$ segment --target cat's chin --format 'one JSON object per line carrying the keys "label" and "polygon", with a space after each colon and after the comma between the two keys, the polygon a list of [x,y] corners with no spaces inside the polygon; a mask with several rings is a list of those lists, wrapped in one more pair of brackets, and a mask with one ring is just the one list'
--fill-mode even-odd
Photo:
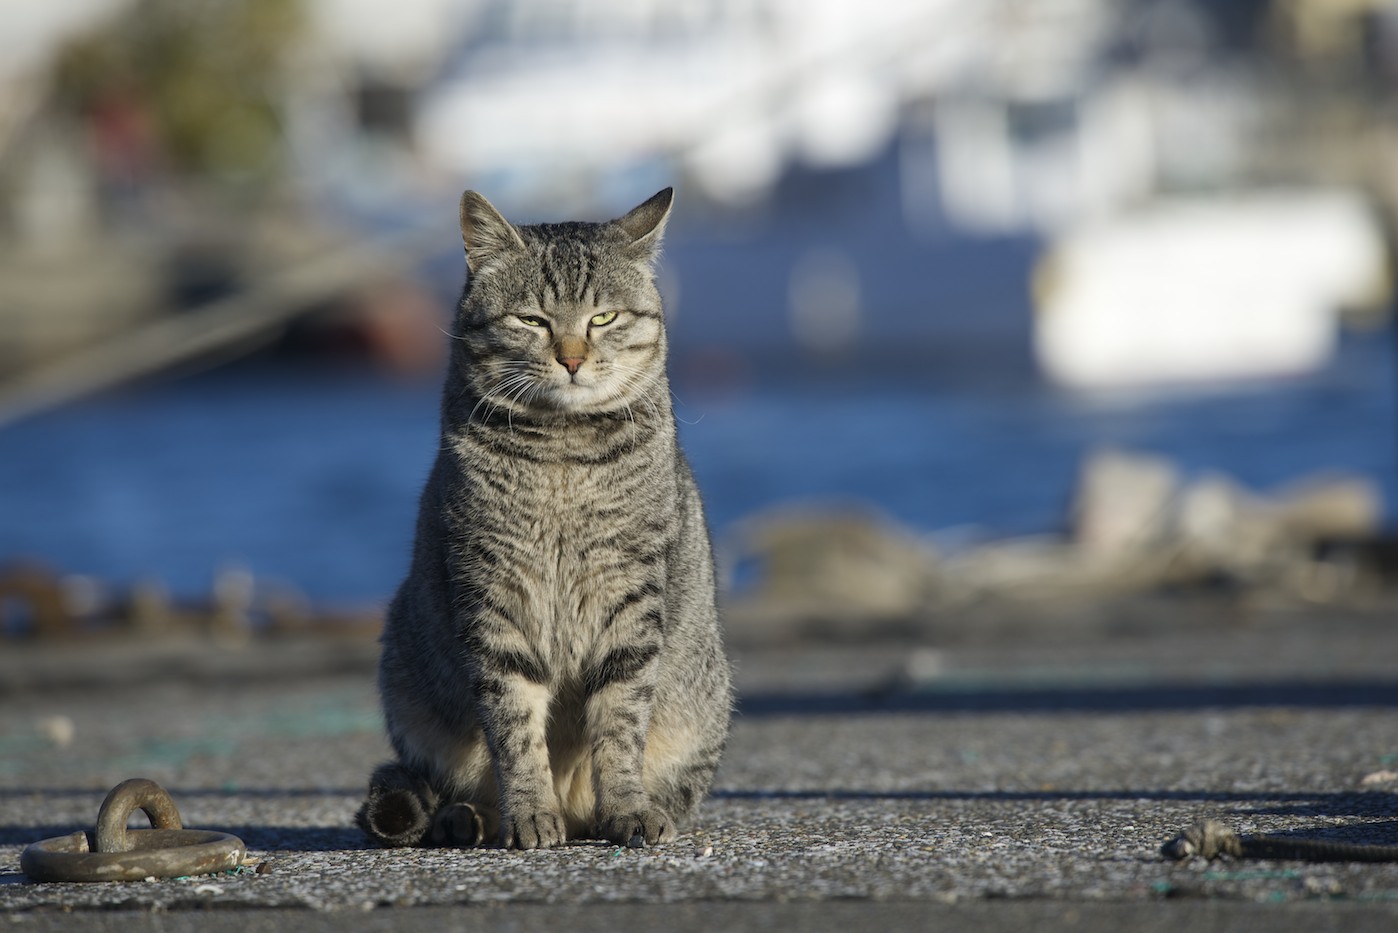
{"label": "cat's chin", "polygon": [[560,385],[556,385],[548,395],[548,400],[556,410],[569,414],[600,414],[625,408],[625,402],[602,386],[573,383],[565,383]]}

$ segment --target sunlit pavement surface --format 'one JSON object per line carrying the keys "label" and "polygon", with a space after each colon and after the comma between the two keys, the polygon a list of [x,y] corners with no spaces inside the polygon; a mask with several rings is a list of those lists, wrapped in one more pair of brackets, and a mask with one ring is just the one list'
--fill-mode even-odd
{"label": "sunlit pavement surface", "polygon": [[[816,930],[945,923],[978,928],[1162,929],[1180,924],[1231,929],[1277,921],[1314,928],[1391,929],[1398,920],[1398,864],[1267,862],[1172,863],[1158,855],[1161,844],[1203,816],[1222,818],[1240,831],[1398,845],[1398,614],[1289,612],[1220,627],[1182,625],[1177,632],[1044,631],[991,641],[953,638],[938,648],[901,643],[773,646],[735,652],[742,698],[713,798],[679,842],[636,851],[588,841],[546,851],[373,849],[352,825],[366,775],[386,754],[368,657],[321,666],[287,662],[299,649],[267,645],[228,649],[184,670],[177,655],[159,672],[120,677],[103,648],[1,647],[0,796],[0,912],[23,928],[163,929],[364,928],[436,928],[481,922],[489,929],[612,929],[624,923],[684,929],[779,927]],[[91,827],[104,792],[127,777],[153,778],[171,791],[187,826],[232,832],[248,843],[249,861],[235,874],[128,883],[34,884],[18,868],[25,844]],[[69,672],[62,686],[22,679],[47,663]]]}

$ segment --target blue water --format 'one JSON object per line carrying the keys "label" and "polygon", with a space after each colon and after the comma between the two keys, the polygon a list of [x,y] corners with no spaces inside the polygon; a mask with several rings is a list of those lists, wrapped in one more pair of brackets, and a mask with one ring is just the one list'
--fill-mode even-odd
{"label": "blue water", "polygon": [[[386,600],[405,568],[416,498],[436,447],[437,387],[401,384],[360,372],[261,363],[96,398],[0,429],[0,560],[24,556],[119,584],[143,577],[158,578],[182,595],[205,593],[214,571],[227,563],[246,566],[265,582],[283,582],[326,604],[353,605]],[[1335,364],[1319,375],[1289,382],[1128,397],[1083,397],[1058,393],[1029,378],[961,385],[856,372],[824,385],[820,378],[758,380],[723,394],[677,386],[683,439],[719,533],[740,518],[773,505],[814,500],[863,501],[924,532],[976,526],[986,536],[1059,530],[1082,454],[1103,443],[1169,455],[1193,473],[1217,468],[1263,491],[1328,468],[1358,472],[1380,482],[1390,509],[1398,496],[1392,337],[1379,334],[1348,340]]]}

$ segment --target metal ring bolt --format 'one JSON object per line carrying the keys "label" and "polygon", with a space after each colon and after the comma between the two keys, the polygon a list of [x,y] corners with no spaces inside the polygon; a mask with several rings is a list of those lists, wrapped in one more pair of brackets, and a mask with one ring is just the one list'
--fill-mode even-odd
{"label": "metal ring bolt", "polygon": [[[246,846],[240,838],[224,832],[184,829],[177,807],[167,792],[154,781],[132,778],[121,783],[106,795],[99,812],[95,832],[79,831],[66,836],[42,840],[27,847],[21,855],[21,868],[31,880],[75,882],[137,880],[209,874],[237,868],[246,856]],[[138,808],[145,812],[153,828],[128,830],[126,826],[130,814]]]}

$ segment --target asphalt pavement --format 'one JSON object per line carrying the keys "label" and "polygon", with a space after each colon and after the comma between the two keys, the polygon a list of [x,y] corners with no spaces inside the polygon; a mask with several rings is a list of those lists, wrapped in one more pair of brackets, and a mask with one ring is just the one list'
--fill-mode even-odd
{"label": "asphalt pavement", "polygon": [[[548,851],[383,850],[369,847],[351,823],[368,771],[387,754],[373,688],[372,645],[252,644],[237,646],[0,645],[0,914],[20,929],[223,929],[298,928],[433,929],[486,922],[488,929],[612,929],[632,923],[686,930],[770,927],[818,931],[953,924],[981,929],[1265,928],[1392,929],[1398,921],[1398,864],[1168,860],[1159,854],[1161,844],[1201,817],[1221,818],[1243,832],[1398,846],[1398,614],[1390,608],[1222,613],[1202,625],[1184,604],[1177,625],[1121,626],[1098,610],[1093,627],[1028,627],[987,639],[954,630],[918,641],[788,643],[735,649],[741,705],[713,796],[681,841],[638,851],[587,841]],[[172,793],[187,826],[232,832],[248,843],[249,860],[238,872],[170,880],[90,884],[33,884],[18,869],[25,844],[92,826],[103,794],[122,779],[156,779]]]}

